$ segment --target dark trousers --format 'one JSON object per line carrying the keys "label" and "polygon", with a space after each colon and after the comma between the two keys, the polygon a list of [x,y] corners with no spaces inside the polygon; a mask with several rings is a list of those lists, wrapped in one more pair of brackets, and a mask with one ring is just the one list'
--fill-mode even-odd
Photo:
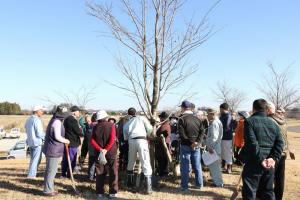
{"label": "dark trousers", "polygon": [[[155,145],[155,157],[157,165],[157,171],[159,176],[163,176],[168,174],[168,159],[165,150],[163,148],[161,143],[159,143]],[[167,144],[168,149],[169,148],[169,144]]]}
{"label": "dark trousers", "polygon": [[122,144],[122,146],[121,144],[119,150],[120,152],[119,156],[120,166],[119,166],[121,171],[126,171],[128,162],[128,153],[129,147],[127,142],[125,143]]}
{"label": "dark trousers", "polygon": [[87,135],[87,133],[84,137],[84,139],[82,143],[81,150],[80,158],[79,163],[82,164],[83,164],[88,152],[88,147],[89,139]]}
{"label": "dark trousers", "polygon": [[[70,174],[68,169],[69,167],[68,168],[68,163],[66,151],[65,149],[64,152],[63,158],[61,164],[62,176],[66,177],[70,177]],[[77,153],[78,147],[69,147],[69,154],[71,163],[72,171],[73,171],[76,165]]]}
{"label": "dark trousers", "polygon": [[260,166],[252,167],[254,166],[248,167],[250,166],[245,165],[242,174],[243,183],[242,194],[243,200],[254,200],[256,199],[256,195],[258,188],[260,191],[260,199],[267,200],[275,200],[275,197],[273,189],[274,173],[274,169],[266,170],[265,170]]}
{"label": "dark trousers", "polygon": [[283,196],[284,189],[285,177],[285,165],[286,155],[282,155],[280,160],[276,163],[275,169],[274,186],[274,191],[276,200],[282,200]]}
{"label": "dark trousers", "polygon": [[99,194],[104,194],[104,187],[105,179],[107,172],[109,175],[109,194],[116,194],[118,191],[118,159],[111,159],[107,158],[107,163],[106,165],[102,165],[97,162],[95,163],[96,169],[96,193]]}

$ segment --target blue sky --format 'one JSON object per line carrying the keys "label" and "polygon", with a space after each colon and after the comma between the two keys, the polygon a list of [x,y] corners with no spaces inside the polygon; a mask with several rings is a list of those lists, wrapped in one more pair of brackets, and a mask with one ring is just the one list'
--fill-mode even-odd
{"label": "blue sky", "polygon": [[[115,67],[116,66],[112,53],[118,51],[118,45],[114,42],[100,36],[99,32],[105,30],[105,26],[99,21],[87,14],[84,0],[59,0],[31,1],[3,0],[0,6],[0,48],[1,90],[0,101],[8,101],[20,103],[23,108],[29,108],[36,104],[46,104],[40,98],[46,96],[57,99],[54,89],[63,93],[75,91],[83,85],[87,87],[97,85],[95,100],[89,103],[88,108],[123,109],[133,105],[137,105],[135,100],[125,95],[126,93],[105,83],[104,78],[113,81],[123,80]],[[300,2],[296,0],[281,1],[277,0],[253,0],[243,1],[223,0],[210,16],[210,23],[221,30],[203,45],[191,54],[190,61],[200,65],[199,71],[184,83],[184,86],[173,93],[183,93],[185,88],[193,84],[193,90],[200,93],[192,99],[198,106],[208,106],[217,107],[218,105],[211,90],[215,88],[218,81],[227,80],[231,86],[244,90],[248,97],[242,108],[251,109],[251,102],[256,98],[262,97],[261,93],[257,90],[255,82],[259,82],[267,71],[266,64],[269,60],[280,69],[284,69],[288,65],[293,63],[292,72],[295,84],[299,84],[300,66]],[[190,0],[181,12],[181,17],[189,19],[190,13],[194,13],[196,19],[201,17],[214,1],[206,0]],[[171,107],[177,103],[179,96],[171,94],[162,101],[160,108]]]}

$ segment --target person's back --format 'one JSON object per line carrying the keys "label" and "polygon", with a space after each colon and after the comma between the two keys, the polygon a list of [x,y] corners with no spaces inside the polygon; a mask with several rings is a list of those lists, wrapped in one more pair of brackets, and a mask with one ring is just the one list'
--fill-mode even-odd
{"label": "person's back", "polygon": [[266,100],[258,99],[253,102],[253,115],[245,120],[244,136],[245,144],[242,150],[242,154],[244,161],[244,166],[242,174],[243,184],[242,195],[244,200],[255,200],[258,193],[260,198],[261,199],[270,199],[274,200],[275,198],[273,187],[275,163],[280,159],[284,144],[279,128],[275,122],[266,116],[267,104]]}
{"label": "person's back", "polygon": [[[243,155],[245,163],[246,164],[254,166],[260,166],[264,158],[271,157],[275,160],[276,159],[280,158],[281,153],[278,153],[282,147],[283,143],[281,143],[277,147],[276,142],[282,141],[282,137],[281,137],[279,128],[275,122],[268,118],[265,113],[261,112],[256,112],[252,116],[245,120],[245,143],[244,147],[243,152],[254,152],[252,153],[247,153]],[[257,141],[257,145],[253,143],[253,135]],[[278,151],[272,151],[275,147]],[[254,167],[253,170],[258,169]]]}
{"label": "person's back", "polygon": [[65,137],[70,140],[70,142],[69,146],[72,147],[77,147],[81,144],[80,137],[81,135],[82,137],[82,132],[79,126],[79,124],[77,120],[76,120],[74,116],[70,115],[64,121],[65,133]]}
{"label": "person's back", "polygon": [[151,125],[144,116],[134,116],[127,122],[126,122],[123,128],[124,138],[126,140],[135,138],[139,137],[143,137],[146,138],[150,134],[153,129]]}
{"label": "person's back", "polygon": [[179,128],[178,132],[180,133],[180,137],[181,143],[182,145],[186,145],[190,146],[193,142],[198,142],[199,144],[202,139],[204,132],[203,126],[201,120],[200,120],[195,116],[191,114],[184,114],[179,120]]}

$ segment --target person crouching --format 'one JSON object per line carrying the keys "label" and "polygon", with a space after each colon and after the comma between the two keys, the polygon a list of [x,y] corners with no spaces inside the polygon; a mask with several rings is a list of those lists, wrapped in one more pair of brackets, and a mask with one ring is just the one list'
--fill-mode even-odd
{"label": "person crouching", "polygon": [[[99,152],[99,156],[95,163],[96,167],[96,191],[98,198],[102,198],[104,194],[104,186],[105,178],[108,171],[109,177],[109,198],[115,198],[118,191],[118,162],[117,158],[118,146],[116,140],[116,129],[115,125],[107,121],[108,116],[105,110],[101,110],[97,112],[97,118],[98,124],[94,127],[91,139],[91,143],[97,152]],[[104,160],[107,160],[106,164],[102,163],[103,159],[102,155],[105,156]]]}

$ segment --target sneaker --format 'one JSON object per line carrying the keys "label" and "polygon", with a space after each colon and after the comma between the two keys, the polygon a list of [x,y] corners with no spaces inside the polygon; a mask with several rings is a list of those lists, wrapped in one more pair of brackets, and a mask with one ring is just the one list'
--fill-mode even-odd
{"label": "sneaker", "polygon": [[194,186],[191,188],[201,190],[203,187],[204,186]]}
{"label": "sneaker", "polygon": [[32,177],[28,176],[27,179],[32,180],[36,180],[37,178],[36,177]]}
{"label": "sneaker", "polygon": [[109,198],[112,199],[117,198],[117,195],[115,194],[109,194]]}
{"label": "sneaker", "polygon": [[101,200],[105,198],[103,194],[98,194],[97,196],[97,200]]}
{"label": "sneaker", "polygon": [[53,191],[55,192],[45,193],[44,194],[45,196],[52,197],[57,195],[58,193],[58,191]]}

